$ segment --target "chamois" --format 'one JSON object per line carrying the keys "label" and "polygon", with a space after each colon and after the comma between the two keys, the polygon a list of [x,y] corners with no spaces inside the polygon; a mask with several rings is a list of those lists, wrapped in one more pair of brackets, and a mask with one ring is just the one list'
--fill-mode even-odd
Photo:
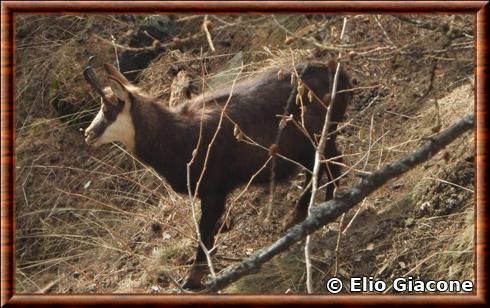
{"label": "chamois", "polygon": [[[195,158],[190,170],[190,189],[194,192],[204,167],[203,177],[198,187],[197,195],[201,201],[201,216],[199,227],[202,243],[210,250],[213,246],[218,223],[223,214],[227,195],[236,187],[247,182],[264,164],[271,155],[276,155],[273,174],[276,181],[285,181],[298,170],[298,163],[309,170],[313,170],[315,146],[322,128],[330,98],[336,65],[334,61],[327,63],[311,62],[298,64],[295,68],[285,66],[271,69],[257,76],[237,82],[232,91],[230,86],[202,93],[173,107],[166,107],[163,102],[145,95],[133,85],[112,65],[104,64],[110,86],[104,88],[91,67],[87,66],[84,72],[85,79],[103,99],[100,110],[85,132],[87,145],[98,145],[116,141],[122,143],[141,160],[162,175],[177,193],[188,193],[187,166],[195,153]],[[322,167],[321,173],[326,173],[330,182],[339,176],[341,171],[338,162],[340,154],[336,146],[337,126],[343,119],[346,108],[351,98],[349,78],[341,69],[338,77],[337,94],[332,107],[324,158],[333,158],[337,163],[328,163]],[[201,280],[207,271],[206,256],[199,244],[196,255],[183,287],[189,289],[202,289]],[[286,225],[290,226],[306,218],[311,189],[305,189],[296,204],[295,211],[290,216]],[[265,184],[269,182],[272,168],[264,168],[255,176],[253,184]],[[212,146],[207,162],[204,166],[207,149],[217,130],[220,116],[223,120]],[[326,189],[325,200],[333,198],[334,184],[329,183]],[[237,138],[237,130],[261,146],[255,145]],[[291,116],[298,125],[289,121],[281,121],[281,115]],[[282,134],[276,146],[275,142],[279,127],[282,126]],[[305,188],[311,180],[311,172],[307,172]],[[297,97],[302,95],[302,104],[298,104]],[[295,71],[300,75],[299,79],[292,76]]]}

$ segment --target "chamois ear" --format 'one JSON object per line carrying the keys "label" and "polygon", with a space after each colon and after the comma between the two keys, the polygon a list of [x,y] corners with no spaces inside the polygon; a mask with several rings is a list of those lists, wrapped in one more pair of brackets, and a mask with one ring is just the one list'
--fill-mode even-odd
{"label": "chamois ear", "polygon": [[120,100],[121,100],[128,103],[130,95],[129,91],[125,85],[121,84],[121,82],[117,79],[111,77],[113,76],[109,76],[108,81],[109,79],[109,84],[115,96]]}
{"label": "chamois ear", "polygon": [[126,86],[130,86],[131,84],[124,76],[124,75],[119,72],[113,65],[106,63],[104,64],[104,68],[109,76],[112,77],[118,81],[123,85]]}

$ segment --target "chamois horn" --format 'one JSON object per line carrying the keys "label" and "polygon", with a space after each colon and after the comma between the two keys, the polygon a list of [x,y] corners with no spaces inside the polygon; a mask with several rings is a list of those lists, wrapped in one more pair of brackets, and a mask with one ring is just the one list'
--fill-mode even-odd
{"label": "chamois horn", "polygon": [[88,60],[85,68],[83,74],[86,80],[98,94],[105,98],[106,96],[105,91],[104,93],[103,87],[100,81],[96,75],[91,65],[92,60],[96,57],[95,56],[91,56]]}

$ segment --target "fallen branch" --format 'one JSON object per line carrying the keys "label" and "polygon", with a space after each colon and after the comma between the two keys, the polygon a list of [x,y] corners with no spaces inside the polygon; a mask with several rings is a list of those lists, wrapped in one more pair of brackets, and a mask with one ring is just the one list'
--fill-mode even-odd
{"label": "fallen branch", "polygon": [[226,269],[212,281],[207,286],[209,291],[217,291],[246,275],[266,262],[276,255],[286,250],[294,244],[328,223],[332,222],[345,212],[390,180],[399,176],[418,165],[428,160],[447,145],[453,141],[459,136],[474,127],[475,118],[474,114],[468,114],[460,119],[454,124],[437,135],[431,138],[422,146],[412,153],[397,161],[393,162],[374,172],[354,186],[340,197],[331,200],[327,202],[323,202],[311,209],[311,214],[301,223],[293,227],[282,237],[270,246],[260,250],[239,264],[231,266]]}

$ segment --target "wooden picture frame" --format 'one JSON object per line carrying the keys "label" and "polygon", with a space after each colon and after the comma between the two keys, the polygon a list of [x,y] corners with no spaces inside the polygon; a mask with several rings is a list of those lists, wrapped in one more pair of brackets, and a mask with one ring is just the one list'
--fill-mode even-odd
{"label": "wooden picture frame", "polygon": [[[487,115],[488,93],[485,85],[488,84],[488,42],[487,38],[488,16],[488,1],[420,1],[416,2],[394,1],[304,1],[144,1],[118,2],[86,1],[41,1],[6,1],[1,3],[2,11],[1,31],[2,35],[1,48],[2,52],[1,63],[1,215],[1,305],[42,305],[55,304],[72,305],[117,304],[131,305],[156,304],[174,305],[187,304],[252,304],[257,305],[276,304],[428,304],[488,304],[488,286],[486,261],[488,248],[487,228],[488,224],[487,193],[486,193],[488,125],[486,121]],[[476,15],[476,111],[477,117],[475,134],[476,146],[476,294],[470,295],[289,295],[219,295],[209,294],[156,295],[126,294],[54,295],[18,294],[14,292],[14,264],[15,246],[14,231],[15,227],[14,210],[15,151],[14,146],[15,131],[14,76],[14,15],[28,13],[45,14],[54,12],[71,14],[84,13],[146,13],[150,12],[177,13],[207,12],[212,13],[346,13],[379,13],[383,14],[410,13],[467,13]]]}

